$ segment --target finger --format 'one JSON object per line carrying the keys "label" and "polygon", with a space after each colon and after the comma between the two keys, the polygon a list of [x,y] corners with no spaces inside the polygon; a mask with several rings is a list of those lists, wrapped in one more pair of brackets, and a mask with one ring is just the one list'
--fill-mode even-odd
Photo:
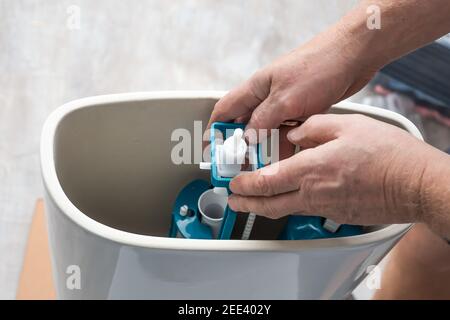
{"label": "finger", "polygon": [[297,190],[299,186],[299,178],[297,178],[303,174],[303,171],[309,167],[308,165],[303,166],[303,163],[308,163],[309,152],[302,152],[304,153],[299,153],[287,159],[278,162],[253,172],[240,174],[231,181],[230,186],[231,191],[235,194],[246,196],[273,196],[273,195]]}
{"label": "finger", "polygon": [[322,114],[318,115],[315,115],[309,118],[299,127],[290,131],[288,134],[289,141],[304,148],[312,148],[338,138],[340,134],[345,127],[345,119],[343,115]]}
{"label": "finger", "polygon": [[262,102],[253,112],[251,117],[246,127],[246,130],[253,129],[257,130],[262,129],[275,129],[279,127],[281,123],[290,117],[285,117],[285,111],[282,107],[277,105],[274,96],[270,96]]}
{"label": "finger", "polygon": [[246,114],[238,117],[233,121],[236,123],[238,123],[243,124],[248,122],[251,116],[251,112],[250,112]]}
{"label": "finger", "polygon": [[231,209],[236,212],[249,212],[264,216],[273,219],[277,219],[289,214],[297,213],[301,209],[299,206],[300,202],[298,198],[298,192],[294,191],[293,192],[285,193],[271,197],[245,197],[237,195],[230,195],[228,202]]}
{"label": "finger", "polygon": [[[266,163],[269,157],[272,163],[280,161],[288,158],[295,154],[296,146],[288,140],[287,135],[293,127],[289,126],[282,125],[279,129],[278,134],[274,134],[273,130],[278,130],[276,129],[268,130],[267,135],[272,137],[267,139],[258,135],[258,137],[250,137],[246,136],[246,139],[250,142],[254,143],[260,139],[257,138],[262,138],[259,142],[261,143],[260,147],[262,151],[261,156],[262,156],[261,160]],[[269,155],[269,149],[270,151],[270,157]]]}
{"label": "finger", "polygon": [[268,73],[264,71],[259,71],[248,80],[241,85],[231,91],[216,103],[208,124],[208,129],[213,122],[229,122],[237,118],[253,111],[268,95],[270,91],[270,77]]}

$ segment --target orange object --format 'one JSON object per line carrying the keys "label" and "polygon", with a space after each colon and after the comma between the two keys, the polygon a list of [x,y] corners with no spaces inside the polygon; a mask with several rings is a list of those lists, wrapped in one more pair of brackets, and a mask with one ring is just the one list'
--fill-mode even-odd
{"label": "orange object", "polygon": [[51,264],[47,228],[45,217],[43,200],[39,199],[36,203],[35,210],[28,238],[24,261],[17,292],[16,299],[21,300],[51,300],[56,298],[56,293],[53,285]]}

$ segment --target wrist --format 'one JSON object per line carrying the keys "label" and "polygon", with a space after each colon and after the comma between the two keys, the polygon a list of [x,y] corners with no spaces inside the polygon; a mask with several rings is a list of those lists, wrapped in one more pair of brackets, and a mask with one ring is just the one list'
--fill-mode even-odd
{"label": "wrist", "polygon": [[435,156],[428,158],[427,165],[422,175],[419,199],[420,206],[419,221],[428,225],[433,231],[449,240],[450,238],[450,157],[442,152],[433,149]]}

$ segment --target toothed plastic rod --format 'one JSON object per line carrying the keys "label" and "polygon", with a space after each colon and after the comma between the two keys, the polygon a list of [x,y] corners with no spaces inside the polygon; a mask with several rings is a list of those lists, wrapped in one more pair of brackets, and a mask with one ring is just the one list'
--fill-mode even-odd
{"label": "toothed plastic rod", "polygon": [[256,214],[252,213],[249,213],[246,223],[241,239],[244,240],[248,240],[250,237],[256,217]]}
{"label": "toothed plastic rod", "polygon": [[[254,213],[249,213],[242,235],[241,239],[244,240],[248,240],[250,237],[256,218],[256,214]],[[255,145],[250,145],[249,148],[249,155],[251,162],[253,171],[257,170],[258,159],[257,150]]]}

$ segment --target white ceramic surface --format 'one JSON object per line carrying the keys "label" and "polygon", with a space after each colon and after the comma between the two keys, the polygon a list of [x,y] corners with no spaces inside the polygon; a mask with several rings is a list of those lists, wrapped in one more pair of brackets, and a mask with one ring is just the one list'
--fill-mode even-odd
{"label": "white ceramic surface", "polygon": [[[366,268],[379,262],[411,225],[389,225],[357,237],[301,241],[249,240],[199,240],[173,239],[165,237],[169,229],[171,207],[177,190],[193,178],[204,177],[206,173],[199,173],[197,165],[174,166],[170,160],[170,134],[174,128],[185,128],[192,131],[194,120],[207,120],[215,102],[222,96],[224,92],[155,92],[100,96],[74,101],[64,105],[52,113],[46,121],[41,138],[41,163],[45,190],[53,268],[58,297],[63,299],[92,298],[156,298],[204,299],[225,298],[270,299],[325,299],[346,297],[366,275]],[[420,134],[410,121],[397,114],[376,108],[343,102],[331,108],[333,113],[362,113],[398,126],[421,138]],[[262,239],[273,237],[281,222],[258,218],[252,236]],[[81,289],[69,289],[66,282],[70,275],[65,272],[73,265],[80,266]]]}

